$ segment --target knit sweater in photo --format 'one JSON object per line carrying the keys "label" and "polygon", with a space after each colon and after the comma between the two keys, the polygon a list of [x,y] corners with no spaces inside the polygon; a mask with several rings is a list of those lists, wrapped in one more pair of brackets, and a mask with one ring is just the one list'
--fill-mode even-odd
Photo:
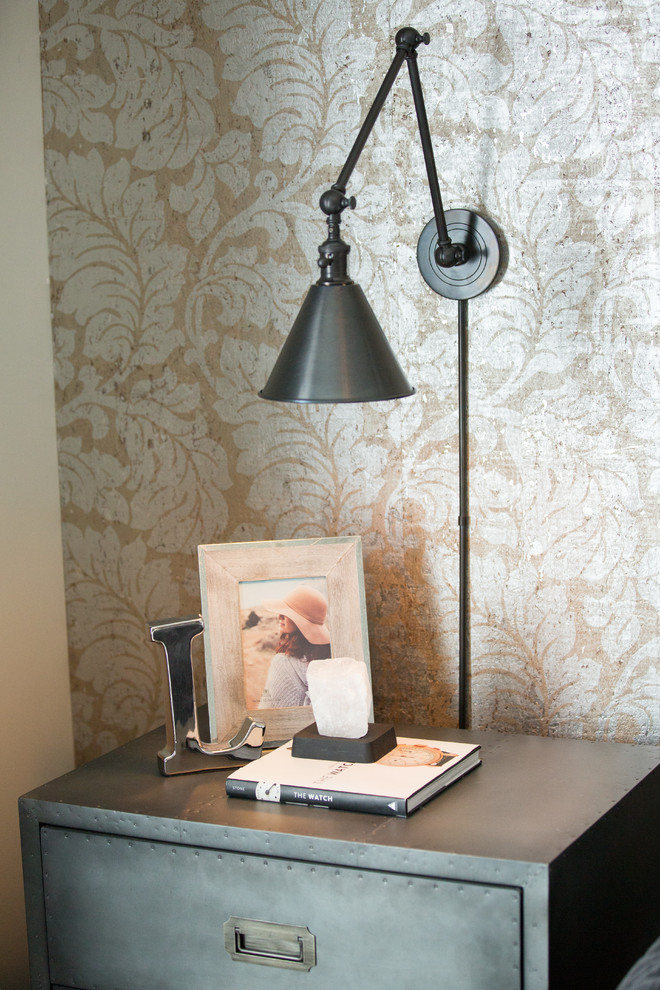
{"label": "knit sweater in photo", "polygon": [[274,708],[304,706],[310,704],[307,681],[307,671],[309,660],[278,653],[273,658],[270,665],[265,686],[260,703],[259,708]]}

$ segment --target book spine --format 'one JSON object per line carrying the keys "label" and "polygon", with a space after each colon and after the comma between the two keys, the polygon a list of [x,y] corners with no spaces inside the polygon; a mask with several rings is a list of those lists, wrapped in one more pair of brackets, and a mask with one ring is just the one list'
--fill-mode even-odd
{"label": "book spine", "polygon": [[226,791],[229,796],[275,803],[293,804],[400,817],[407,817],[406,800],[375,795],[318,789],[299,788],[289,785],[275,785],[266,791],[254,781],[234,780],[228,778],[226,782]]}

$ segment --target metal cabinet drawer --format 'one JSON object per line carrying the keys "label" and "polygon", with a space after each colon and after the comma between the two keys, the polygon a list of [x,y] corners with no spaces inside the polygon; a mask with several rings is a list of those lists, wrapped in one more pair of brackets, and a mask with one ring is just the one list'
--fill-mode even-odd
{"label": "metal cabinet drawer", "polygon": [[[66,987],[106,990],[247,990],[289,990],[293,987],[329,990],[339,985],[386,988],[442,987],[453,990],[515,990],[520,987],[522,893],[519,888],[469,883],[176,845],[47,826],[41,829],[51,983]],[[243,920],[265,923],[251,928]],[[310,935],[297,939],[296,931]]]}

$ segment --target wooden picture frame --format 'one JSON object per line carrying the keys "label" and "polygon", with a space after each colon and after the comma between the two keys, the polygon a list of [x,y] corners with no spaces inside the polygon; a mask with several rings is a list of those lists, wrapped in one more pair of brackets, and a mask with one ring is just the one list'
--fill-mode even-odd
{"label": "wooden picture frame", "polygon": [[247,713],[266,722],[265,742],[272,744],[284,742],[315,719],[310,705],[280,708],[261,708],[248,703],[244,647],[245,625],[245,587],[254,582],[272,586],[271,598],[279,598],[278,589],[294,582],[325,587],[328,608],[327,617],[332,657],[351,657],[365,662],[370,675],[370,665],[361,542],[358,536],[244,543],[199,545],[198,549],[202,613],[204,624],[204,648],[211,734],[213,739],[224,740],[234,733]]}

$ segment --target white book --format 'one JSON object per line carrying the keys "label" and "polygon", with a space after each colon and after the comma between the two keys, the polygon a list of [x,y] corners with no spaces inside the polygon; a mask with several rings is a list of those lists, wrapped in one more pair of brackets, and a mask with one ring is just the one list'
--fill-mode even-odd
{"label": "white book", "polygon": [[314,806],[405,817],[480,763],[480,745],[404,737],[398,737],[396,748],[374,763],[353,763],[292,757],[292,741],[232,772],[227,778],[226,789],[229,796],[262,801]]}

